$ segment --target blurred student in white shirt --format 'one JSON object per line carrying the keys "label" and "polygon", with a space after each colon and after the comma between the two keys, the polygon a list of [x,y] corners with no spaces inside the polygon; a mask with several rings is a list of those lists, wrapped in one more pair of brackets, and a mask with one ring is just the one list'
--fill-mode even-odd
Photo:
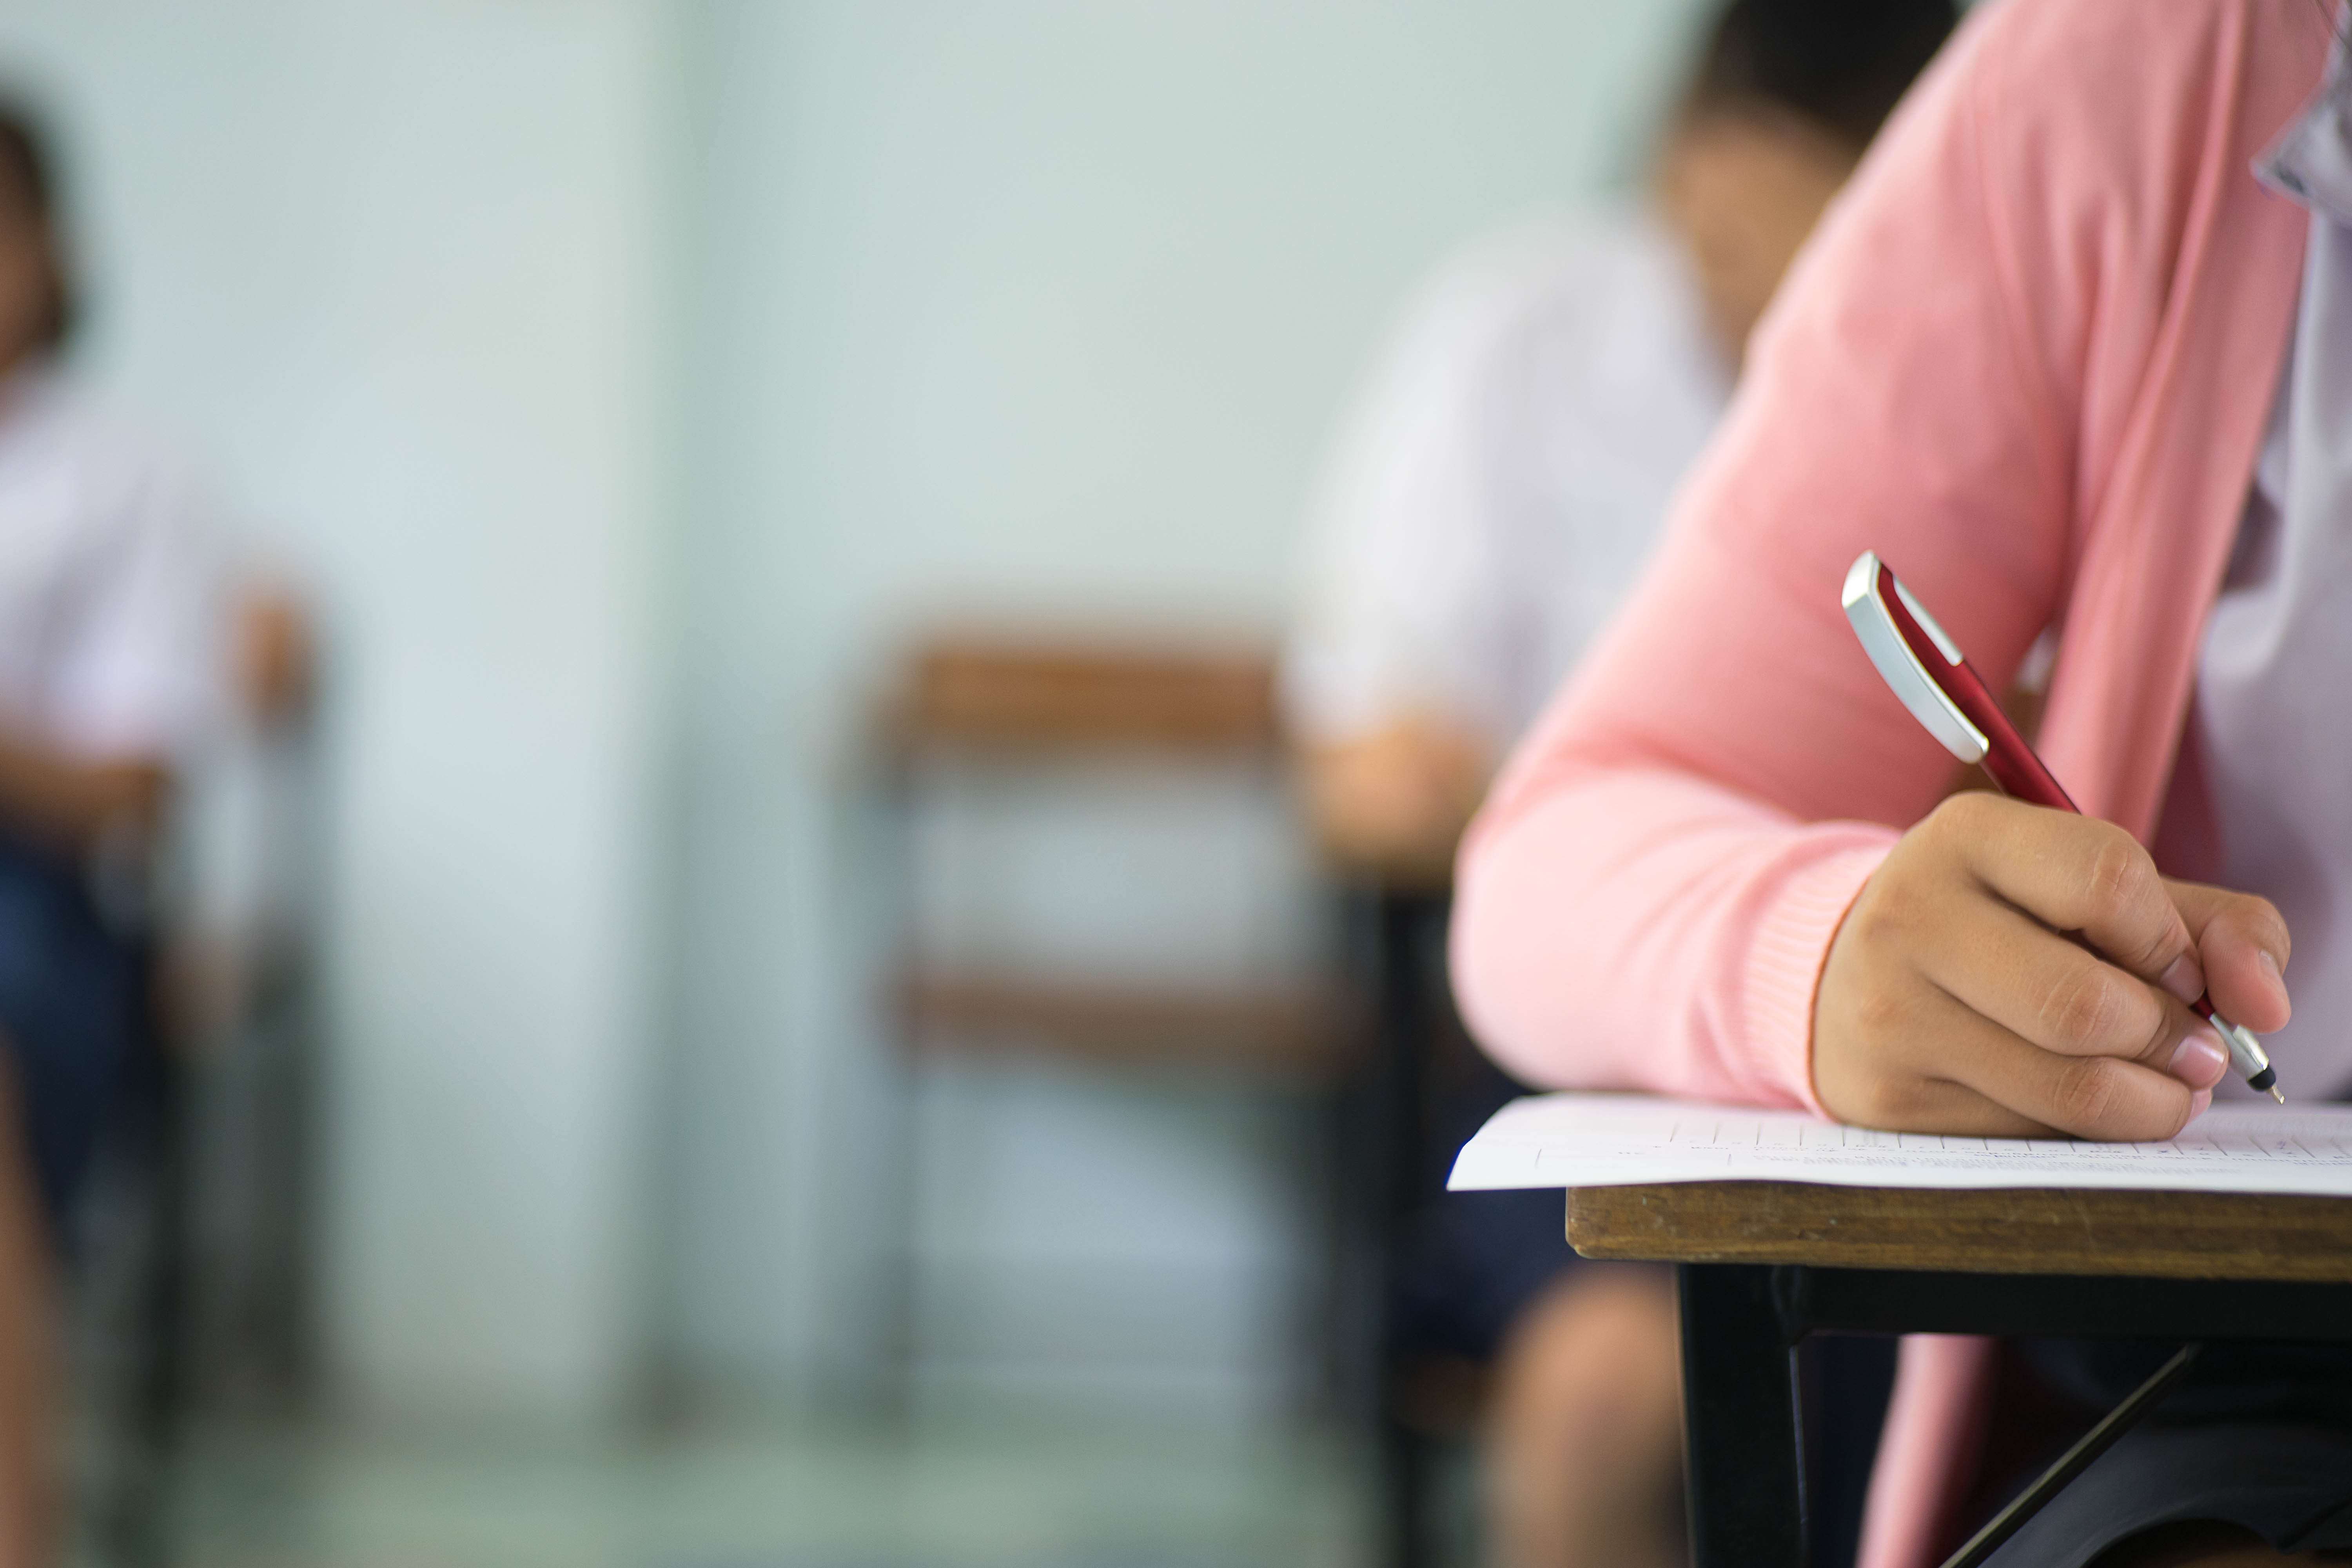
{"label": "blurred student in white shirt", "polygon": [[[1690,81],[1656,148],[1643,204],[1529,229],[1473,252],[1445,272],[1408,319],[1349,430],[1325,489],[1299,621],[1286,657],[1284,693],[1314,827],[1335,865],[1402,890],[1444,889],[1459,837],[1499,761],[1611,616],[1645,562],[1680,479],[1723,414],[1750,333],[1796,253],[1888,112],[1955,25],[1953,0],[1730,0],[1714,19]],[[1455,1352],[1497,1365],[1489,1436],[1489,1521],[1499,1560],[1517,1568],[1618,1567],[1671,1560],[1670,1490],[1679,1451],[1678,1363],[1669,1282],[1657,1272],[1570,1265],[1552,1204],[1446,1199],[1434,1205],[1399,1275],[1399,1316]]]}
{"label": "blurred student in white shirt", "polygon": [[1675,488],[1723,412],[1748,339],[1790,262],[1891,105],[1952,26],[1949,0],[1739,0],[1717,16],[1692,81],[1659,141],[1642,202],[1542,224],[1473,249],[1443,272],[1407,317],[1348,429],[1322,491],[1300,614],[1285,664],[1285,695],[1324,846],[1342,863],[1442,885],[1458,837],[1496,764],[1611,614],[1646,557]]}
{"label": "blurred student in white shirt", "polygon": [[153,1026],[152,962],[144,909],[145,860],[179,766],[209,724],[219,661],[208,563],[181,482],[145,443],[87,405],[56,373],[73,322],[73,299],[47,154],[30,118],[0,104],[0,1568],[26,1568],[54,1561],[58,1524],[53,1280],[66,1218],[100,1136],[126,1097],[135,1058]]}

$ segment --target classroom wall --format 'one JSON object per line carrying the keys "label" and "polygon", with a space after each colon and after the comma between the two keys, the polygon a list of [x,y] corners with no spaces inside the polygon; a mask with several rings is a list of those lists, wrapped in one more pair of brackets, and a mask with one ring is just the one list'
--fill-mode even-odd
{"label": "classroom wall", "polygon": [[[1694,4],[1625,6],[1588,0],[1153,5],[1083,0],[713,0],[690,11],[683,47],[688,198],[677,714],[675,1058],[664,1322],[674,1364],[706,1388],[854,1384],[882,1346],[904,1087],[874,1026],[873,859],[856,804],[858,715],[895,637],[929,617],[1259,629],[1281,619],[1312,472],[1340,406],[1413,282],[1454,243],[1497,222],[1622,184]],[[962,1364],[1035,1363],[1038,1342],[1072,1342],[1043,1302],[1087,1300],[1097,1324],[1184,1320],[1125,1353],[1201,1383],[1261,1365],[1304,1221],[1284,1172],[1299,1126],[1258,1103],[1202,1090],[1154,1099],[1077,1074],[950,1074],[919,1102],[953,1191],[934,1196],[925,1233],[947,1246],[934,1315]],[[1199,809],[1234,814],[1268,850],[1224,906],[1200,864],[1166,870],[1120,953],[1213,952],[1223,923],[1296,907],[1298,868],[1257,807],[1226,795]],[[1086,908],[1083,868],[1039,904]]]}
{"label": "classroom wall", "polygon": [[643,1342],[642,1149],[647,1057],[657,543],[667,423],[670,11],[656,0],[492,5],[367,0],[19,0],[0,11],[0,64],[47,90],[75,145],[96,309],[89,371],[207,464],[229,533],[313,585],[329,640],[331,1059],[326,1064],[323,1326],[337,1386],[369,1408],[574,1416],[617,1407]]}

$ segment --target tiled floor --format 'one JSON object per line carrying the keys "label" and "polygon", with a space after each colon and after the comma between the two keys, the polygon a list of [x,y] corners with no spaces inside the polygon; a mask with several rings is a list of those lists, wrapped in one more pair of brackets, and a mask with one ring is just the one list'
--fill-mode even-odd
{"label": "tiled floor", "polygon": [[1021,1435],[1000,1430],[930,1431],[912,1442],[873,1431],[731,1431],[596,1441],[285,1428],[211,1429],[196,1436],[178,1477],[171,1532],[176,1568],[1349,1568],[1368,1559],[1360,1485],[1338,1444],[1308,1438],[1245,1440],[1131,1429]]}

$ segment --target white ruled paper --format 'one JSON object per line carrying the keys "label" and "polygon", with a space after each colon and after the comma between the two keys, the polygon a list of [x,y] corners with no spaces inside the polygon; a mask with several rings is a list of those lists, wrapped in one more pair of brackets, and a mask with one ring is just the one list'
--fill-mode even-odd
{"label": "white ruled paper", "polygon": [[1710,1180],[1780,1180],[1864,1186],[1939,1188],[2063,1187],[2352,1195],[2352,1106],[2277,1107],[2233,1104],[2211,1109],[2172,1141],[2145,1143],[1993,1139],[1892,1132],[1840,1125],[1801,1113],[1622,1094],[1557,1094],[1519,1100],[1497,1113],[1460,1152],[1448,1184],[1455,1190],[1591,1186]]}

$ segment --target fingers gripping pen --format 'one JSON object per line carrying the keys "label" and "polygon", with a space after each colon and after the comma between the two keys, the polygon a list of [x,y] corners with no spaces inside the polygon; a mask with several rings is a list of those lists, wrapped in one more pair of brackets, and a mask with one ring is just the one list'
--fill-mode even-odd
{"label": "fingers gripping pen", "polygon": [[[1872,662],[1907,710],[1960,762],[1979,764],[2005,794],[2029,803],[2079,814],[2079,809],[2011,723],[1989,689],[1952,640],[1874,552],[1865,552],[1851,567],[1841,595],[1846,614]],[[2273,1067],[2257,1037],[2215,1013],[2208,997],[2200,996],[2192,1007],[2221,1034],[2236,1068],[2251,1086],[2284,1103]]]}

